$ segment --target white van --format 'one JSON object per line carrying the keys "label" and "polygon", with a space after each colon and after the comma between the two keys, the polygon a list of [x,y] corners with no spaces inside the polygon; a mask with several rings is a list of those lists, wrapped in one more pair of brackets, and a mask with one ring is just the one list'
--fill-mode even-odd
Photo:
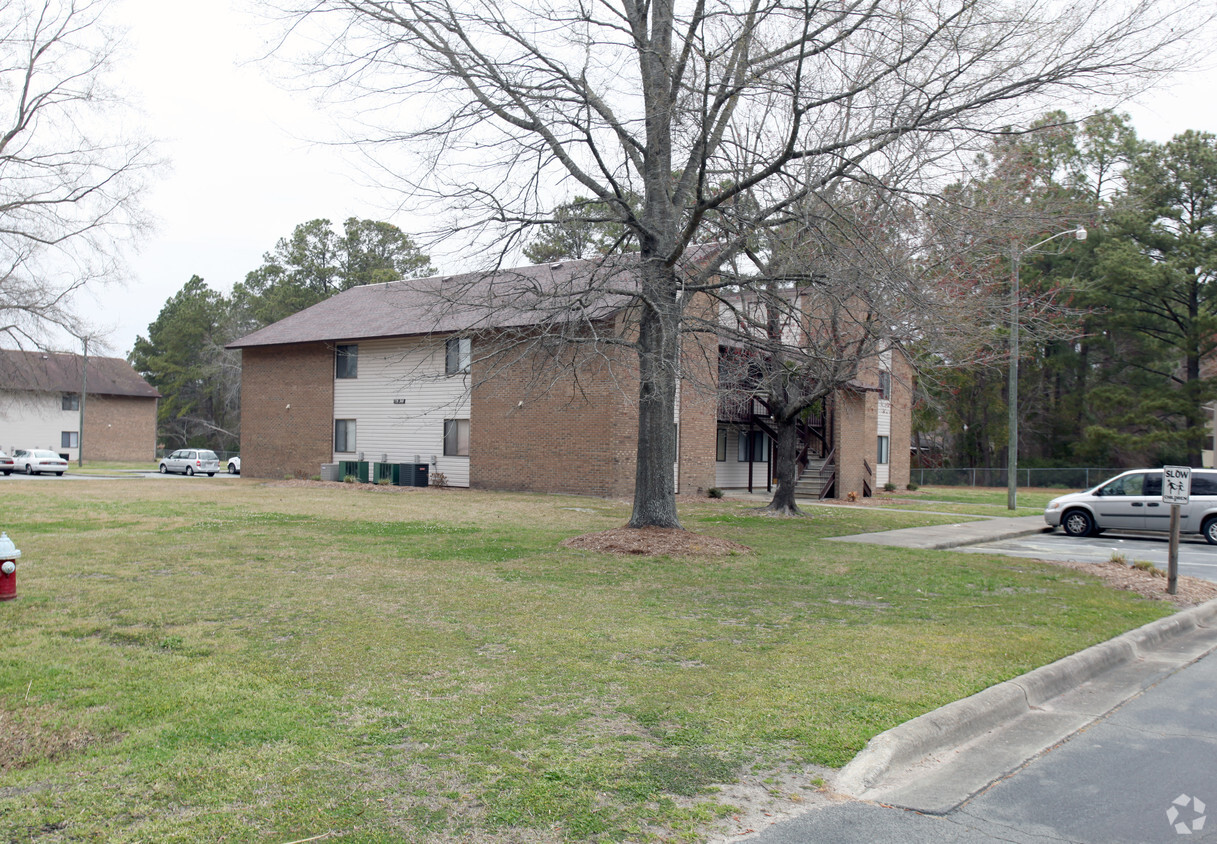
{"label": "white van", "polygon": [[[1125,472],[1087,491],[1065,495],[1051,500],[1043,516],[1050,527],[1062,527],[1067,535],[1079,537],[1094,535],[1106,530],[1170,531],[1170,506],[1162,502],[1163,471],[1141,469]],[[1190,503],[1180,507],[1180,533],[1201,533],[1209,543],[1217,545],[1217,470],[1192,469]]]}

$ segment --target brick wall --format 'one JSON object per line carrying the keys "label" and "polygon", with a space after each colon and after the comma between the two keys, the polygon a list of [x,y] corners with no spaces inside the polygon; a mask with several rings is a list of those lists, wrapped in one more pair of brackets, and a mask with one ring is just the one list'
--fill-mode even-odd
{"label": "brick wall", "polygon": [[629,366],[631,351],[622,348],[590,356],[577,346],[559,361],[533,354],[504,365],[501,359],[493,365],[484,358],[474,360],[470,418],[470,486],[474,488],[576,493],[613,497],[632,494],[637,416],[630,402],[636,391],[636,367]]}
{"label": "brick wall", "polygon": [[87,460],[144,462],[156,460],[157,399],[103,395],[89,393],[85,399],[85,429],[83,435],[84,456]]}
{"label": "brick wall", "polygon": [[[682,343],[679,454],[679,491],[682,496],[704,496],[707,490],[716,485],[717,391],[718,369],[718,338],[714,333],[686,335]],[[706,301],[701,312],[693,314],[709,320],[714,304]]]}
{"label": "brick wall", "polygon": [[[866,474],[864,462],[869,463],[873,474],[877,457],[878,392],[866,390],[842,389],[835,394],[834,446],[837,471],[836,498],[845,499],[851,491],[861,498],[864,494],[864,481],[874,491],[876,484],[875,476]],[[855,381],[864,386],[878,386],[878,361],[872,360],[860,362]]]}
{"label": "brick wall", "polygon": [[244,476],[269,478],[310,477],[320,473],[320,464],[330,462],[333,445],[333,348],[323,342],[285,346],[249,347],[242,349],[242,425],[241,442],[242,472]]}

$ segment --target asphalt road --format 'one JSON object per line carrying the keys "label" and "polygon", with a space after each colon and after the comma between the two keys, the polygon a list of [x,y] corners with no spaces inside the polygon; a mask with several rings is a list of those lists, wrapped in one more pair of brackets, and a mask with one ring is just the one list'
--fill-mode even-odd
{"label": "asphalt road", "polygon": [[[1165,571],[1168,559],[1168,536],[1164,534],[1140,534],[1128,532],[1106,532],[1099,537],[1073,538],[1059,531],[1049,534],[1039,534],[963,547],[953,550],[977,553],[998,553],[1012,556],[1097,563],[1109,561],[1115,553],[1122,554],[1128,562],[1149,561]],[[1197,535],[1184,535],[1180,537],[1179,558],[1179,574],[1217,581],[1217,546],[1211,545]]]}
{"label": "asphalt road", "polygon": [[1111,844],[1217,840],[1217,666],[1217,654],[1211,654],[1160,682],[952,812],[940,817],[855,801],[813,810],[742,840],[764,844],[783,844],[900,842],[934,844],[981,842]]}

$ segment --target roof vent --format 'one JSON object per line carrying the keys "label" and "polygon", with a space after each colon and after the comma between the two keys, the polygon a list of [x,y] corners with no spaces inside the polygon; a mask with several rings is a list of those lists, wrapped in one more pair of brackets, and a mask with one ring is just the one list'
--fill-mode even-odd
{"label": "roof vent", "polygon": [[550,265],[550,270],[554,270],[558,269],[562,267],[562,262],[555,262]]}

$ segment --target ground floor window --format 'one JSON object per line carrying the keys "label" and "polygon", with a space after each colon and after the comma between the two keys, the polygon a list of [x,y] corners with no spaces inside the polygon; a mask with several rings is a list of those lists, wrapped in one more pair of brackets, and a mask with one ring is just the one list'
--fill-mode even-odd
{"label": "ground floor window", "polygon": [[75,448],[79,447],[79,432],[75,431],[66,431],[61,433],[61,448]]}
{"label": "ground floor window", "polygon": [[470,423],[468,419],[450,419],[444,421],[444,456],[469,456],[469,427]]}
{"label": "ground floor window", "polygon": [[758,431],[746,432],[740,431],[738,442],[738,462],[748,462],[751,454],[751,462],[767,462],[769,458],[770,444],[769,438],[764,432]]}
{"label": "ground floor window", "polygon": [[335,452],[352,453],[356,451],[356,419],[340,419],[335,421],[334,446]]}
{"label": "ground floor window", "polygon": [[717,433],[716,462],[725,462],[727,458],[727,430],[719,428]]}
{"label": "ground floor window", "polygon": [[877,463],[882,464],[888,464],[890,461],[890,436],[878,436],[877,451]]}

